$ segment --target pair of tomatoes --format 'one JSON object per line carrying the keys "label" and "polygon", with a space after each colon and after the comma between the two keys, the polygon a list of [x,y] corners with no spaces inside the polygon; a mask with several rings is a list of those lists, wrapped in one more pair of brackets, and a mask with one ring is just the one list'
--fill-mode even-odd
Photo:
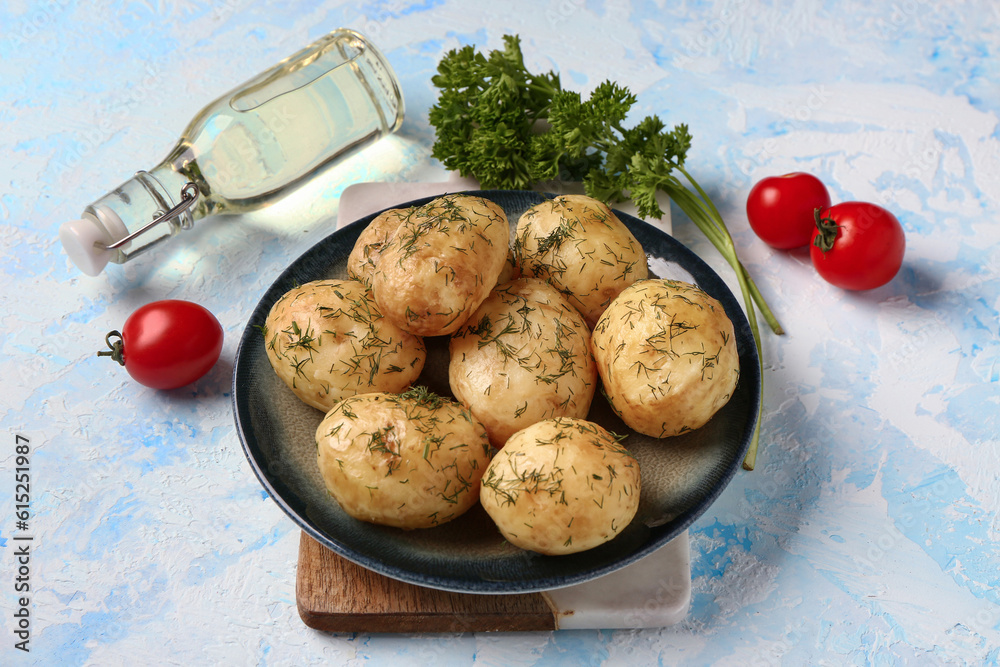
{"label": "pair of tomatoes", "polygon": [[810,245],[811,260],[818,273],[831,284],[848,290],[868,290],[887,284],[901,269],[905,247],[904,231],[896,217],[883,207],[871,203],[851,201],[832,205],[826,188],[820,180],[808,173],[796,172],[764,178],[751,189],[747,203],[747,215],[751,227],[760,238],[774,248],[791,249]]}

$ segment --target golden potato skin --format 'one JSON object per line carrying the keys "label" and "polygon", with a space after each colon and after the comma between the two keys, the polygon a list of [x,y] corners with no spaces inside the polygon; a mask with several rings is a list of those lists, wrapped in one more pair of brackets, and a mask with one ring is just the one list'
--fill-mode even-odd
{"label": "golden potato skin", "polygon": [[360,234],[347,260],[346,269],[348,276],[363,283],[370,288],[372,283],[372,278],[382,251],[393,238],[401,223],[408,213],[405,209],[392,209],[383,212],[376,216]]}
{"label": "golden potato skin", "polygon": [[426,349],[422,339],[400,329],[382,315],[370,292],[362,283],[351,280],[326,280],[307,283],[284,294],[272,307],[266,319],[263,331],[267,356],[276,373],[304,403],[326,412],[340,399],[359,393],[376,391],[397,392],[406,389],[420,374],[426,358]]}
{"label": "golden potato skin", "polygon": [[568,296],[571,302],[583,315],[589,326],[593,327],[605,308],[621,291],[634,282],[648,277],[647,260],[642,247],[625,225],[617,218],[608,206],[598,200],[582,195],[562,195],[529,208],[519,219],[515,233],[514,250],[522,275],[546,279]]}
{"label": "golden potato skin", "polygon": [[464,406],[416,387],[402,394],[370,393],[347,398],[335,405],[325,416],[316,431],[318,464],[328,491],[346,513],[360,520],[405,529],[427,528],[451,521],[478,502],[481,479],[492,453],[485,430]]}
{"label": "golden potato skin", "polygon": [[641,433],[658,438],[677,435],[703,426],[731,397],[739,379],[739,357],[732,323],[719,302],[694,285],[687,282],[655,279],[638,282],[623,291],[602,315],[593,332],[591,344],[606,394],[614,409],[628,426]]}
{"label": "golden potato skin", "polygon": [[585,417],[589,410],[597,382],[596,367],[590,351],[590,331],[582,317],[552,285],[534,278],[523,278],[497,287],[450,340],[449,382],[452,392],[485,426],[495,447],[501,447],[514,432],[543,419],[555,417]]}
{"label": "golden potato skin", "polygon": [[515,280],[521,277],[520,269],[514,255],[513,248],[509,248],[506,260],[498,278],[496,284],[499,285]]}
{"label": "golden potato skin", "polygon": [[393,237],[381,251],[372,280],[372,289],[376,300],[386,316],[403,329],[422,336],[447,335],[458,329],[495,286],[508,254],[510,230],[505,213],[499,205],[483,198],[463,195],[447,195],[422,206],[410,209]]}
{"label": "golden potato skin", "polygon": [[613,435],[597,424],[581,419],[560,418],[538,422],[514,434],[490,463],[482,480],[480,502],[508,541],[521,548],[548,555],[562,555],[587,550],[611,540],[627,526],[636,514],[641,490],[641,477],[638,463]]}

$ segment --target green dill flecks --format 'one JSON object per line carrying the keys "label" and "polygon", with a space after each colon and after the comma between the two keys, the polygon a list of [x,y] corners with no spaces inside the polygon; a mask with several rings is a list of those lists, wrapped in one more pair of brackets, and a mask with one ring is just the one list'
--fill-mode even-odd
{"label": "green dill flecks", "polygon": [[294,372],[293,381],[293,387],[294,385],[294,376],[300,376],[305,378],[304,367],[311,359],[310,357],[300,359],[296,359],[291,362],[291,366]]}
{"label": "green dill flecks", "polygon": [[399,394],[400,398],[405,400],[412,401],[419,406],[432,410],[436,410],[442,406],[448,400],[433,392],[426,386],[421,385],[414,386]]}
{"label": "green dill flecks", "polygon": [[701,377],[702,381],[706,381],[711,380],[714,376],[714,370],[719,364],[722,350],[721,347],[716,353],[711,355],[707,354],[702,355]]}
{"label": "green dill flecks", "polygon": [[369,441],[367,445],[368,452],[386,454],[392,457],[400,457],[400,444],[395,434],[395,426],[390,424],[382,428],[377,429],[369,433]]}
{"label": "green dill flecks", "polygon": [[470,222],[463,209],[455,201],[455,196],[446,195],[421,206],[407,210],[393,242],[400,266],[404,266],[405,262],[421,251],[434,245],[427,238],[432,235],[440,235],[446,238],[456,232],[464,231]]}
{"label": "green dill flecks", "polygon": [[[546,469],[546,467],[522,469],[518,462],[519,456],[507,456],[508,467],[505,471],[502,466],[490,466],[481,482],[482,486],[490,490],[498,496],[501,505],[515,504],[522,494],[543,494],[564,499],[565,495],[562,488],[564,471],[556,466]],[[503,449],[498,456],[505,456]]]}
{"label": "green dill flecks", "polygon": [[310,351],[315,351],[315,345],[318,342],[313,329],[311,323],[307,324],[305,329],[300,328],[298,322],[293,320],[288,328],[285,329],[281,332],[287,336],[286,349],[292,349],[301,348]]}
{"label": "green dill flecks", "polygon": [[451,480],[446,484],[446,488],[439,494],[441,498],[450,504],[457,504],[461,496],[469,491],[472,487],[471,481],[458,474],[454,479],[455,483],[454,487],[448,490]]}
{"label": "green dill flecks", "polygon": [[339,408],[344,417],[350,420],[356,420],[359,416],[349,408],[350,401],[349,399],[343,401],[339,404]]}
{"label": "green dill flecks", "polygon": [[560,216],[559,222],[555,229],[554,229],[543,237],[535,237],[537,255],[542,256],[560,248],[565,241],[573,236],[578,223],[575,218],[569,218],[564,216]]}
{"label": "green dill flecks", "polygon": [[470,335],[481,338],[485,338],[491,335],[493,326],[489,314],[484,314],[475,325],[468,325],[456,335],[459,336]]}
{"label": "green dill flecks", "polygon": [[507,339],[511,334],[515,334],[520,330],[512,315],[508,314],[503,326],[499,331],[495,331],[491,324],[488,333],[480,338],[477,344],[479,349],[492,345],[496,345],[496,349],[503,358],[517,358],[517,349]]}
{"label": "green dill flecks", "polygon": [[429,460],[431,455],[439,450],[443,444],[446,437],[442,434],[429,434],[424,437],[423,458],[425,460]]}

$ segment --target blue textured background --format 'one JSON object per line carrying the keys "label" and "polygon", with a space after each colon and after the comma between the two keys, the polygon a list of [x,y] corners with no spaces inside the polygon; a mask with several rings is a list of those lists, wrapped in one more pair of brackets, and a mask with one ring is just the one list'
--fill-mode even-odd
{"label": "blue textured background", "polygon": [[[5,442],[0,450],[0,661],[4,664],[437,664],[445,665],[784,664],[997,664],[1000,651],[1000,422],[1000,130],[1000,13],[995,2],[689,2],[299,2],[74,2],[7,2],[0,11],[0,235],[5,257],[0,286],[0,421]],[[636,117],[654,112],[670,123],[687,122],[695,139],[688,164],[727,218],[745,262],[789,333],[765,338],[766,412],[758,470],[741,474],[691,531],[694,595],[688,619],[664,630],[424,636],[328,636],[306,629],[295,612],[294,585],[298,532],[256,484],[234,434],[229,385],[235,343],[256,300],[284,265],[331,230],[339,193],[353,181],[442,179],[444,171],[428,156],[434,135],[427,122],[435,64],[447,50],[466,43],[496,49],[504,32],[519,33],[531,68],[560,70],[565,85],[584,91],[611,77],[637,93]],[[387,53],[403,84],[408,117],[400,133],[339,170],[343,180],[318,186],[309,214],[281,224],[264,216],[210,220],[155,253],[92,280],[71,267],[56,239],[57,226],[133,173],[159,162],[193,114],[216,96],[339,25],[365,31]],[[794,170],[807,170],[825,180],[835,201],[859,199],[881,203],[895,211],[909,236],[904,269],[892,283],[869,293],[845,293],[820,281],[803,253],[772,252],[749,231],[742,205],[757,178]],[[144,389],[94,353],[136,306],[165,297],[197,300],[217,314],[228,335],[221,363],[193,387],[165,393]],[[30,437],[32,448],[32,653],[14,651],[14,435]],[[674,233],[727,277],[729,268],[676,210]]]}

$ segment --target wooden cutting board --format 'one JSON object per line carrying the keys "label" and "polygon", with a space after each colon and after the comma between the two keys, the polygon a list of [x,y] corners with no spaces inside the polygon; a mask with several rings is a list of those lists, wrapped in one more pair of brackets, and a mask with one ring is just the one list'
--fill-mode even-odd
{"label": "wooden cutting board", "polygon": [[529,631],[665,627],[681,621],[686,615],[691,593],[690,548],[686,530],[663,547],[626,567],[593,580],[559,589],[536,593],[512,595],[487,595],[452,593],[412,585],[377,574],[340,557],[303,532],[300,539],[296,594],[299,615],[307,626],[320,630],[340,633]]}
{"label": "wooden cutting board", "polygon": [[305,624],[315,629],[340,633],[523,631],[554,630],[557,626],[554,614],[542,594],[498,595],[459,594],[430,589],[394,580],[361,567],[337,555],[303,532],[300,538],[296,592],[298,612]]}

